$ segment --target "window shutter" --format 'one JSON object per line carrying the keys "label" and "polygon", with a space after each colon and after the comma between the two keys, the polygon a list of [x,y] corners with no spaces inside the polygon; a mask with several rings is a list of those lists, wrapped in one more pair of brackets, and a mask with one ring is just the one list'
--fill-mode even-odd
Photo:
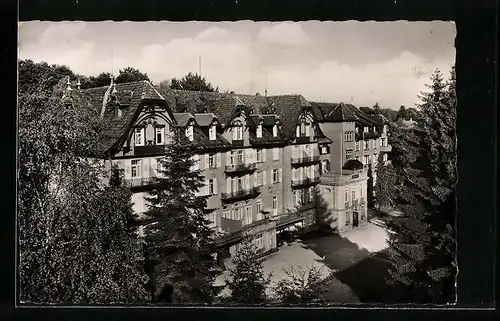
{"label": "window shutter", "polygon": [[217,153],[216,156],[217,160],[216,158],[216,168],[218,168],[222,165],[221,162],[221,153]]}
{"label": "window shutter", "polygon": [[299,137],[300,135],[300,128],[298,124],[296,127],[296,137]]}
{"label": "window shutter", "polygon": [[213,192],[214,194],[218,194],[218,182],[217,178],[214,178],[213,181],[214,181],[213,185],[214,183]]}
{"label": "window shutter", "polygon": [[283,181],[282,168],[280,168],[279,171],[279,182],[282,182]]}
{"label": "window shutter", "polygon": [[266,171],[262,171],[261,173],[262,175],[262,179],[263,181],[262,182],[264,187],[267,183],[266,182],[267,171],[266,173]]}
{"label": "window shutter", "polygon": [[266,159],[266,149],[262,149],[262,159],[265,163]]}
{"label": "window shutter", "polygon": [[227,193],[231,193],[231,178],[227,178],[226,181],[226,191]]}
{"label": "window shutter", "polygon": [[124,178],[126,179],[130,179],[131,177],[131,161],[127,161],[129,162],[126,162],[125,169]]}

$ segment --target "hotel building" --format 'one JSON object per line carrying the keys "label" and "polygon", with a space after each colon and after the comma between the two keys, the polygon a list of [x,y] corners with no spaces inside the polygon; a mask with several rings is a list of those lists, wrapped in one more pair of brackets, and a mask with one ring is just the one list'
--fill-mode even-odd
{"label": "hotel building", "polygon": [[102,146],[107,153],[109,166],[115,164],[124,171],[125,181],[133,193],[133,208],[139,217],[148,209],[144,197],[154,176],[158,175],[158,162],[168,145],[170,135],[175,128],[182,130],[196,147],[196,167],[204,173],[205,185],[197,193],[208,196],[206,212],[217,235],[220,258],[233,254],[245,233],[253,235],[257,246],[263,254],[276,249],[280,233],[285,230],[298,227],[303,232],[324,225],[341,232],[366,224],[367,173],[366,165],[375,163],[379,153],[388,153],[386,119],[367,116],[353,105],[308,102],[302,95],[265,96],[170,90],[160,93],[147,80],[82,90],[68,88],[63,97],[63,104],[96,110],[108,125],[105,130]]}

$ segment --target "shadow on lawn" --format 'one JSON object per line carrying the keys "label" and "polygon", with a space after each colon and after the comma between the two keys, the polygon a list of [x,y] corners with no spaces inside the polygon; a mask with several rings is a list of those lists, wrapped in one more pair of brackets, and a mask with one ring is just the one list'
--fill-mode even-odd
{"label": "shadow on lawn", "polygon": [[[304,247],[312,250],[323,259],[317,260],[333,270],[335,278],[348,286],[357,297],[361,303],[397,303],[399,297],[396,290],[386,283],[386,279],[390,276],[388,270],[391,264],[388,258],[388,254],[386,250],[381,251],[377,253],[371,253],[364,249],[360,249],[358,245],[339,235],[319,230],[300,236]],[[331,297],[331,301],[335,301],[335,297]]]}

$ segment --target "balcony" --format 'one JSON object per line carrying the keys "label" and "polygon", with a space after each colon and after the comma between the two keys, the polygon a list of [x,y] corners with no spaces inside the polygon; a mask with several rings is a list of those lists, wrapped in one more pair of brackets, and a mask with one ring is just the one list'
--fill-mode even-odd
{"label": "balcony", "polygon": [[252,172],[256,170],[256,163],[247,163],[249,164],[241,163],[235,163],[237,164],[230,165],[226,165],[225,168],[226,173],[230,174],[231,173],[238,174],[236,173]]}
{"label": "balcony", "polygon": [[381,137],[381,133],[379,132],[365,132],[361,133],[356,133],[356,141],[371,139],[375,139]]}
{"label": "balcony", "polygon": [[238,148],[239,147],[243,147],[244,145],[244,140],[242,139],[240,140],[232,140],[232,147]]}
{"label": "balcony", "polygon": [[127,187],[133,188],[134,187],[140,187],[150,185],[153,183],[153,177],[147,177],[143,178],[139,178],[125,179],[123,181],[124,186]]}
{"label": "balcony", "polygon": [[300,157],[292,158],[291,162],[292,166],[305,166],[320,162],[320,156],[318,155],[315,155],[311,156],[304,156]]}
{"label": "balcony", "polygon": [[[366,172],[354,172],[346,170],[343,175],[332,173],[326,173],[322,175],[320,179],[322,184],[331,185],[343,185],[360,180],[362,180],[366,179]],[[349,174],[345,173],[347,172],[351,172]]]}
{"label": "balcony", "polygon": [[316,177],[312,178],[307,178],[292,180],[292,187],[295,188],[300,188],[309,186],[314,185],[320,182],[320,177]]}
{"label": "balcony", "polygon": [[390,152],[392,151],[392,147],[391,145],[388,145],[384,146],[380,146],[380,151],[383,152]]}
{"label": "balcony", "polygon": [[312,137],[308,136],[298,136],[300,137],[296,137],[296,142],[299,144],[309,143],[309,142],[313,141]]}
{"label": "balcony", "polygon": [[166,147],[166,145],[157,145],[147,144],[149,145],[139,146],[135,146],[134,149],[134,155],[139,156],[157,155],[161,155],[165,153]]}
{"label": "balcony", "polygon": [[232,202],[242,200],[249,198],[253,198],[259,195],[260,193],[260,188],[258,187],[254,187],[249,189],[245,189],[229,193],[222,193],[221,196],[221,200],[225,202]]}

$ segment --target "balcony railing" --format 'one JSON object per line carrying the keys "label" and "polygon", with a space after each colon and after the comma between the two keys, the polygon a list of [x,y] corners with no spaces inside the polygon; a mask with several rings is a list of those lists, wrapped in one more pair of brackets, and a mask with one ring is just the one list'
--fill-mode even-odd
{"label": "balcony railing", "polygon": [[242,199],[254,197],[260,194],[260,188],[258,187],[254,187],[249,189],[245,189],[229,193],[222,193],[221,196],[221,200],[226,202],[231,201],[242,200]]}
{"label": "balcony railing", "polygon": [[313,140],[311,136],[298,136],[300,137],[296,137],[296,142],[300,144],[305,143],[311,142]]}
{"label": "balcony railing", "polygon": [[292,180],[292,187],[296,187],[294,188],[308,186],[316,184],[320,182],[320,177],[315,177],[313,178],[307,178]]}
{"label": "balcony railing", "polygon": [[138,178],[124,179],[123,182],[126,188],[127,187],[137,187],[149,185],[153,183],[153,177],[147,177],[143,178]]}
{"label": "balcony railing", "polygon": [[294,157],[293,156],[291,161],[292,165],[306,165],[314,163],[319,163],[320,161],[320,156],[318,155],[315,155],[311,156]]}
{"label": "balcony railing", "polygon": [[392,150],[392,146],[390,145],[386,145],[388,146],[380,146],[380,151],[385,152],[391,152]]}
{"label": "balcony railing", "polygon": [[244,145],[244,140],[242,139],[240,140],[232,140],[232,147],[243,147]]}
{"label": "balcony railing", "polygon": [[345,174],[345,172],[344,171],[344,175],[336,174],[329,173],[321,175],[320,179],[322,183],[330,185],[341,185],[352,182],[352,181],[360,179],[364,179],[366,178],[366,174],[365,172],[361,172],[349,174]]}
{"label": "balcony railing", "polygon": [[256,163],[247,163],[249,164],[241,163],[237,163],[232,165],[227,165],[225,166],[225,170],[228,174],[229,173],[247,172],[254,171],[256,168]]}
{"label": "balcony railing", "polygon": [[375,139],[381,137],[381,133],[379,132],[365,132],[363,133],[356,133],[356,141],[363,140],[364,137],[365,141],[367,139]]}

